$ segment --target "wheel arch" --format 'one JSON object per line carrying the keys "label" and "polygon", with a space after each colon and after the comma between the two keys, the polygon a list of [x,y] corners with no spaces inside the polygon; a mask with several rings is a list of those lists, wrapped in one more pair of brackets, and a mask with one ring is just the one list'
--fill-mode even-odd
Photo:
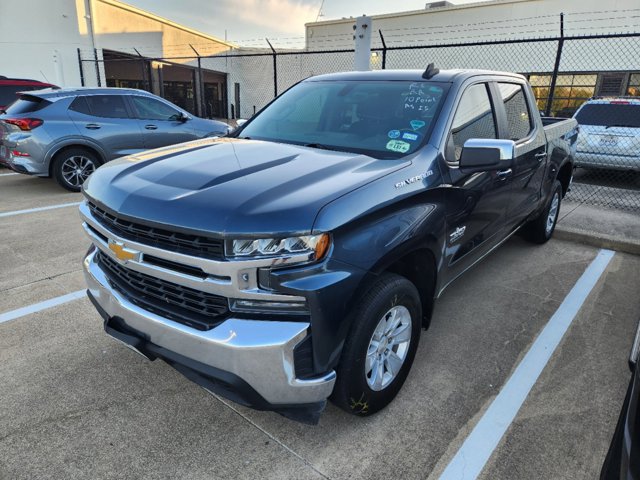
{"label": "wheel arch", "polygon": [[415,285],[419,293],[422,306],[422,324],[425,329],[429,327],[432,315],[434,303],[437,275],[437,268],[436,257],[430,249],[426,248],[421,248],[406,254],[387,265],[384,271],[394,273],[406,278]]}
{"label": "wheel arch", "polygon": [[571,161],[567,161],[562,164],[557,174],[556,179],[559,180],[562,186],[563,194],[563,198],[568,191],[571,181],[573,170],[573,164]]}
{"label": "wheel arch", "polygon": [[56,157],[62,153],[69,150],[77,148],[85,150],[95,155],[98,159],[101,165],[105,163],[105,158],[103,154],[96,148],[90,145],[83,143],[69,143],[60,146],[50,154],[48,155],[49,161],[48,171],[51,178],[53,175],[53,170]]}

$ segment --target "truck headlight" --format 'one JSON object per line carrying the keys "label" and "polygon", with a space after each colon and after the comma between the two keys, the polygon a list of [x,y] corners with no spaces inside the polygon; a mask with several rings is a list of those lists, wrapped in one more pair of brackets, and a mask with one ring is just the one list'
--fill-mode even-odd
{"label": "truck headlight", "polygon": [[321,260],[326,254],[330,245],[330,236],[326,233],[316,235],[309,235],[285,238],[243,239],[236,239],[227,241],[226,248],[227,257],[265,257],[276,256],[309,254],[313,255],[313,260]]}

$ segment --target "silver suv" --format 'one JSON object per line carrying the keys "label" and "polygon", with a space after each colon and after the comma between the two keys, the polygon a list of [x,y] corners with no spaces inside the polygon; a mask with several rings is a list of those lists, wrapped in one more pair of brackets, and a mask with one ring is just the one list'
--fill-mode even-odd
{"label": "silver suv", "polygon": [[576,112],[574,116],[580,126],[579,136],[577,140],[575,158],[577,167],[619,170],[631,170],[640,172],[640,98],[618,97],[616,98],[600,98],[592,99],[583,104]]}
{"label": "silver suv", "polygon": [[55,89],[48,89],[24,93],[0,114],[0,162],[17,172],[32,175],[55,178],[61,186],[72,191],[79,191],[84,181],[98,166],[112,159],[146,150],[206,137],[225,135],[230,129],[224,122],[197,118],[169,102],[147,92],[133,89],[105,88]]}

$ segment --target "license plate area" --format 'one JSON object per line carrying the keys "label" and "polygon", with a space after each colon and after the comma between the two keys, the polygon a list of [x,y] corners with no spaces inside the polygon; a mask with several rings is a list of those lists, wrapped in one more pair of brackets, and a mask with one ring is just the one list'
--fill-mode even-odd
{"label": "license plate area", "polygon": [[612,147],[617,146],[618,142],[618,138],[614,136],[610,135],[605,135],[607,136],[601,136],[600,140],[599,141],[599,145],[603,147]]}

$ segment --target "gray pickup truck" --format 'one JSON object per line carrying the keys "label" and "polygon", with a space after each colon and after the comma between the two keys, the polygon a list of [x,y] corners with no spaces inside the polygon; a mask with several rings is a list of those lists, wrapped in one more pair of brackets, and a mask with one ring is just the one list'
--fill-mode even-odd
{"label": "gray pickup truck", "polygon": [[301,421],[316,423],[329,397],[340,407],[356,415],[371,415],[391,402],[408,376],[422,330],[429,327],[434,300],[460,275],[518,231],[535,243],[547,242],[554,230],[561,202],[570,185],[573,171],[572,145],[578,132],[575,120],[541,119],[526,78],[515,74],[473,70],[441,71],[430,66],[426,71],[351,72],[313,77],[294,85],[227,138],[200,140],[126,157],[101,166],[84,185],[81,212],[84,229],[93,243],[84,261],[89,297],[103,318],[106,332],[151,360],[160,358],[206,389],[256,409],[271,410]]}

